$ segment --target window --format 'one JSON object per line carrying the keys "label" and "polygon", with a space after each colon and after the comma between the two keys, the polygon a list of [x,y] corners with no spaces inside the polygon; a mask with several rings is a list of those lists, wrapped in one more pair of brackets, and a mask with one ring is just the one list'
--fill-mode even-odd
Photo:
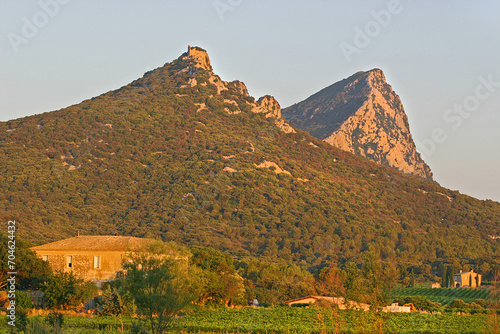
{"label": "window", "polygon": [[67,268],[72,268],[73,266],[72,256],[67,256]]}
{"label": "window", "polygon": [[42,260],[44,261],[48,261],[48,255],[42,255]]}
{"label": "window", "polygon": [[101,267],[101,257],[99,256],[94,256],[93,268],[94,267],[96,269],[100,269]]}

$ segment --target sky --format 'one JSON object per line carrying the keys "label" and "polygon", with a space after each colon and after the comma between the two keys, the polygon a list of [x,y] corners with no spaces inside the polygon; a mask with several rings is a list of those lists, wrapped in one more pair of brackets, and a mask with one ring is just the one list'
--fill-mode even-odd
{"label": "sky", "polygon": [[377,68],[384,71],[387,80],[402,100],[418,150],[433,172],[435,180],[443,186],[482,199],[500,200],[500,26],[500,2],[496,0],[476,2],[457,0],[430,1],[422,0],[357,1],[317,0],[75,0],[0,0],[0,122],[63,108],[128,84],[145,73],[179,57],[189,45],[202,47],[208,51],[214,70],[224,81],[239,80],[245,83],[253,96],[274,95],[283,108],[301,101],[323,88],[357,72]]}

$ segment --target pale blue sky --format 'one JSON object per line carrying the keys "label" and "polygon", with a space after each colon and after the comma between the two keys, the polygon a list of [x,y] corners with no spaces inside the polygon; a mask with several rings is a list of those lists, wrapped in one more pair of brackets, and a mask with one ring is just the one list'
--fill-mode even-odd
{"label": "pale blue sky", "polygon": [[[2,121],[59,109],[125,85],[148,71],[176,58],[186,50],[188,44],[201,46],[208,51],[215,71],[226,81],[238,79],[244,82],[255,97],[270,93],[285,107],[302,100],[321,89],[358,71],[377,67],[383,70],[389,83],[400,96],[409,118],[411,130],[420,151],[441,185],[483,199],[489,198],[500,202],[500,111],[500,2],[491,0],[478,2],[450,0],[446,1],[404,0],[397,1],[271,0],[112,0],[43,0],[31,1],[1,0],[0,5],[0,117]],[[357,51],[346,58],[340,45],[356,47]],[[454,105],[467,107],[461,114],[453,110]]]}

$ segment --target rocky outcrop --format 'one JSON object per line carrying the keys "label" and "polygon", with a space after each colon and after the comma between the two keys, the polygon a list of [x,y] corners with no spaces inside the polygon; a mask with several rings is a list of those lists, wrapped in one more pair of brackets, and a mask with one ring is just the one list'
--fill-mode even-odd
{"label": "rocky outcrop", "polygon": [[209,59],[208,54],[205,50],[199,47],[194,47],[188,46],[188,50],[187,57],[192,58],[197,66],[198,67],[202,68],[211,72],[212,72],[212,67]]}
{"label": "rocky outcrop", "polygon": [[268,117],[276,117],[280,118],[281,116],[281,107],[278,102],[275,98],[269,95],[265,95],[259,99],[253,108],[252,111],[256,113],[263,113]]}
{"label": "rocky outcrop", "polygon": [[386,82],[383,72],[378,68],[367,72],[359,72],[350,77],[332,85],[313,95],[304,101],[283,110],[283,116],[294,126],[310,133],[314,136],[342,149],[377,162],[397,169],[407,174],[416,175],[426,179],[432,179],[432,172],[416,150],[409,128],[408,120],[399,97]]}
{"label": "rocky outcrop", "polygon": [[249,96],[248,90],[245,84],[242,82],[238,80],[237,80],[227,83],[234,88],[238,93],[245,96]]}
{"label": "rocky outcrop", "polygon": [[253,106],[252,111],[256,113],[264,113],[268,117],[272,117],[276,118],[275,123],[283,132],[288,133],[296,133],[295,129],[282,118],[281,107],[278,102],[275,98],[269,95],[264,95],[266,96],[261,97],[257,102],[252,105]]}
{"label": "rocky outcrop", "polygon": [[277,165],[276,163],[269,161],[265,161],[260,164],[254,164],[256,168],[265,168],[270,170],[277,174],[286,174],[291,176],[291,173],[288,171],[284,170]]}

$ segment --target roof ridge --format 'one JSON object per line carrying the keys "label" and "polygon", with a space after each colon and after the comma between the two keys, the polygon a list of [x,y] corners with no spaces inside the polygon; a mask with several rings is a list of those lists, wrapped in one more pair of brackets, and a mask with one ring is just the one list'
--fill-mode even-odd
{"label": "roof ridge", "polygon": [[[72,251],[123,251],[136,246],[139,246],[143,243],[149,242],[148,239],[129,236],[99,235],[91,236],[80,235],[78,236],[60,240],[50,243],[31,247],[32,250],[37,251],[65,251],[63,250]],[[134,242],[135,239],[139,242]]]}

